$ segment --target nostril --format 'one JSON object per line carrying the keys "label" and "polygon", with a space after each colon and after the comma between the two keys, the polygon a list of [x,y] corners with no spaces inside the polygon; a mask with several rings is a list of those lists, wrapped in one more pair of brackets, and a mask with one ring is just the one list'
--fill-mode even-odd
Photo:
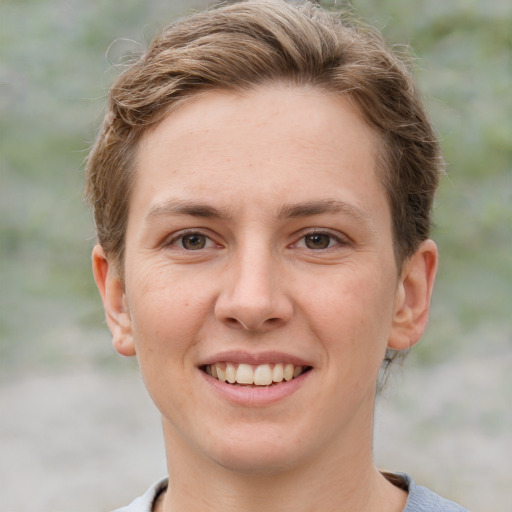
{"label": "nostril", "polygon": [[231,327],[238,328],[244,328],[248,330],[248,327],[239,320],[238,320],[235,318],[226,318],[225,320],[227,324]]}
{"label": "nostril", "polygon": [[249,323],[245,323],[240,319],[232,317],[229,317],[224,320],[228,326],[237,329],[243,329],[247,331],[257,331],[264,330],[280,325],[281,319],[277,317],[274,317],[263,320],[260,324],[256,325]]}

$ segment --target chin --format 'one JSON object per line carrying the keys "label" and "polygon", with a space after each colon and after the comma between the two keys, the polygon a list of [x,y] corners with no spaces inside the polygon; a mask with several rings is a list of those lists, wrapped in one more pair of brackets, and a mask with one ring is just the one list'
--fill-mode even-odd
{"label": "chin", "polygon": [[245,450],[241,453],[232,451],[220,454],[213,459],[218,465],[229,471],[241,474],[260,476],[269,476],[285,472],[290,470],[298,465],[298,460],[290,454],[285,453],[281,450],[275,450],[272,454],[268,451],[264,453],[253,450]]}
{"label": "chin", "polygon": [[290,435],[283,436],[273,432],[263,433],[260,425],[253,429],[248,429],[242,436],[240,430],[235,437],[227,435],[222,441],[214,443],[215,449],[210,452],[209,457],[220,466],[228,470],[242,474],[265,475],[270,475],[289,470],[299,465],[304,453],[298,452],[298,447],[305,447]]}

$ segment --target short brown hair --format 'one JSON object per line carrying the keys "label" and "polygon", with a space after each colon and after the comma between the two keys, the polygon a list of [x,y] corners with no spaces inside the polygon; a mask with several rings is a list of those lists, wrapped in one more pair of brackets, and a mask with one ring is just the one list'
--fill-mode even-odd
{"label": "short brown hair", "polygon": [[407,67],[401,59],[386,46],[379,32],[357,23],[344,14],[328,12],[309,2],[289,3],[283,0],[249,0],[230,4],[199,13],[170,25],[152,43],[147,51],[115,80],[111,88],[104,122],[87,160],[86,171],[87,176],[86,197],[93,208],[99,242],[122,273],[125,232],[128,214],[130,190],[136,164],[137,144],[144,132],[161,121],[173,108],[196,93],[214,89],[244,91],[263,83],[284,82],[300,86],[306,85],[351,98],[369,124],[375,127],[383,139],[380,163],[383,184],[387,192],[392,215],[395,256],[398,266],[417,249],[420,242],[429,237],[433,197],[443,165],[435,134],[428,120]]}

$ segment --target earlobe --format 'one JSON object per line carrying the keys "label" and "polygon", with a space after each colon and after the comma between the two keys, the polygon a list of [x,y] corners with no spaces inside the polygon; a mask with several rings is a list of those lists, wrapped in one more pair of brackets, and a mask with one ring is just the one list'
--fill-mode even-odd
{"label": "earlobe", "polygon": [[92,263],[94,278],[103,302],[107,324],[111,332],[113,339],[113,345],[116,351],[122,355],[127,356],[134,356],[136,352],[134,343],[129,310],[127,306],[123,283],[116,270],[112,264],[108,259],[101,245],[96,244],[92,253]]}
{"label": "earlobe", "polygon": [[405,264],[396,294],[392,330],[388,343],[389,349],[402,350],[410,348],[420,340],[426,328],[429,316],[430,304],[438,261],[438,252],[436,244],[430,239],[422,242],[417,250]]}

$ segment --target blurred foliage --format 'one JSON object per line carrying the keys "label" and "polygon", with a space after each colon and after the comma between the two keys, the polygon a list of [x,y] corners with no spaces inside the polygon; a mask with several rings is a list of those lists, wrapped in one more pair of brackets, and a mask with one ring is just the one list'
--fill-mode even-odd
{"label": "blurred foliage", "polygon": [[[78,363],[84,359],[114,364],[105,349],[109,338],[91,276],[89,256],[94,237],[91,219],[81,199],[83,180],[82,162],[100,119],[107,88],[126,55],[142,49],[166,21],[208,5],[206,1],[127,0],[123,2],[74,0],[4,0],[2,7],[0,87],[1,123],[0,227],[1,273],[0,331],[2,364],[14,370]],[[415,71],[441,139],[448,164],[448,177],[443,181],[436,205],[436,229],[434,235],[441,249],[442,259],[429,334],[415,352],[418,364],[430,364],[465,352],[478,353],[509,350],[512,340],[510,305],[512,301],[512,196],[512,111],[511,107],[512,5],[508,0],[417,0],[352,0],[354,13],[381,29],[390,43],[408,43],[415,52]],[[326,8],[339,8],[340,2],[321,2]]]}
{"label": "blurred foliage", "polygon": [[480,354],[510,350],[512,343],[512,321],[510,317],[512,298],[512,49],[512,4],[507,0],[480,1],[476,0],[424,0],[412,2],[406,0],[354,1],[355,12],[382,30],[389,43],[408,43],[414,52],[415,73],[441,140],[447,166],[447,175],[442,182],[436,201],[434,237],[440,247],[441,259],[429,330],[424,341],[411,353],[422,364],[438,362],[450,357],[463,357],[465,353]]}

